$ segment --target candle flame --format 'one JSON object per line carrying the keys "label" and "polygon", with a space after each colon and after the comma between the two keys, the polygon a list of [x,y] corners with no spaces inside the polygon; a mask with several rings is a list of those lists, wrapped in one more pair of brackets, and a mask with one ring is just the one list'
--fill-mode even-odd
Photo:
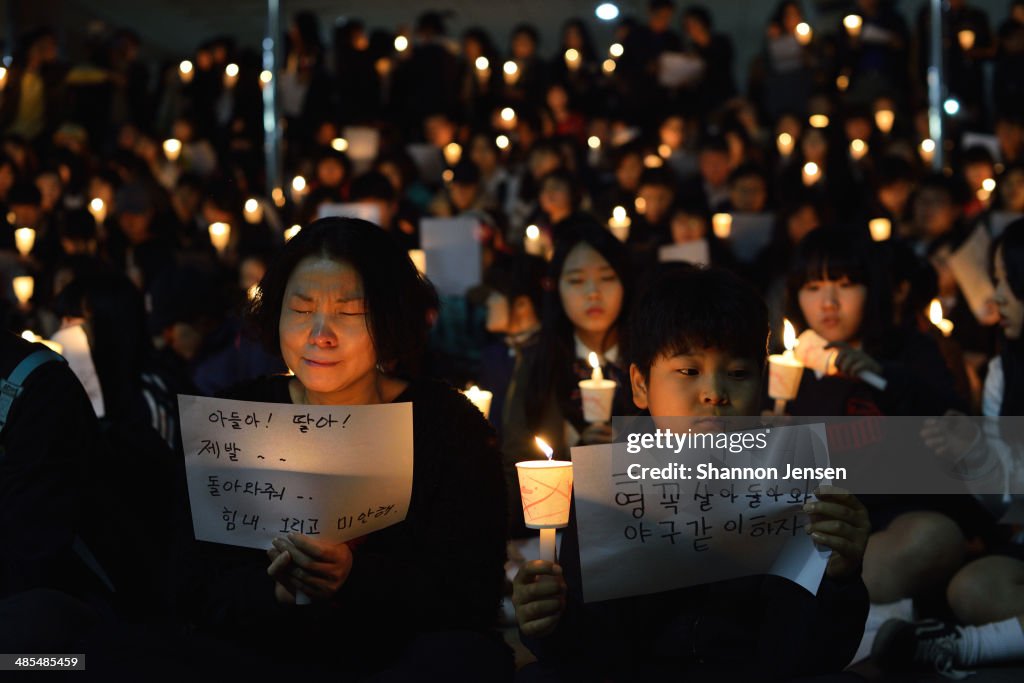
{"label": "candle flame", "polygon": [[32,331],[27,329],[21,333],[21,338],[27,341],[32,342],[36,341],[41,338]]}
{"label": "candle flame", "polygon": [[186,74],[191,73],[193,69],[193,65],[191,61],[187,60],[182,60],[179,65],[179,69],[181,73]]}
{"label": "candle flame", "polygon": [[936,298],[931,301],[929,308],[928,316],[933,325],[939,326],[943,318],[943,309],[940,301]]}
{"label": "candle flame", "polygon": [[609,49],[609,54],[613,57],[617,58],[622,56],[624,52],[624,47],[619,43],[613,43]]}
{"label": "candle flame", "polygon": [[289,228],[284,231],[284,239],[286,243],[296,236],[301,230],[301,225],[295,224]]}
{"label": "candle flame", "polygon": [[506,61],[503,66],[503,72],[509,76],[514,75],[518,72],[518,65],[513,61]]}
{"label": "candle flame", "polygon": [[535,438],[535,442],[537,446],[546,456],[549,461],[553,458],[553,450],[541,437],[537,436]]}
{"label": "candle flame", "polygon": [[623,221],[626,217],[626,209],[621,206],[615,206],[612,213],[613,218],[617,221]]}
{"label": "candle flame", "polygon": [[514,110],[510,107],[506,107],[501,110],[500,115],[502,120],[506,122],[511,122],[515,118],[516,114]]}
{"label": "candle flame", "polygon": [[95,212],[99,212],[103,210],[105,205],[103,200],[99,198],[95,198],[90,201],[90,208]]}
{"label": "candle flame", "polygon": [[846,16],[843,21],[845,27],[852,32],[857,30],[861,27],[862,23],[862,18],[858,15],[851,14]]}
{"label": "candle flame", "polygon": [[304,177],[300,175],[294,177],[292,183],[292,187],[295,192],[303,192],[306,188],[306,181]]}
{"label": "candle flame", "polygon": [[794,326],[792,324],[788,319],[784,319],[784,332],[783,337],[784,345],[787,351],[792,351],[797,346],[798,341]]}
{"label": "candle flame", "polygon": [[486,71],[489,67],[489,62],[488,58],[484,56],[480,56],[475,59],[475,65],[476,69],[480,71]]}
{"label": "candle flame", "polygon": [[239,68],[237,64],[231,63],[225,66],[225,75],[232,78],[238,76],[239,72]]}
{"label": "candle flame", "polygon": [[250,198],[245,201],[244,210],[249,213],[252,213],[258,210],[259,205],[258,201],[254,198]]}
{"label": "candle flame", "polygon": [[590,366],[594,369],[600,368],[600,364],[598,356],[595,352],[591,351],[588,356],[588,362]]}
{"label": "candle flame", "polygon": [[535,225],[531,225],[526,228],[526,235],[527,239],[534,240],[539,238],[540,234],[539,228]]}
{"label": "candle flame", "polygon": [[467,396],[471,398],[478,398],[481,392],[478,385],[472,385],[466,392]]}

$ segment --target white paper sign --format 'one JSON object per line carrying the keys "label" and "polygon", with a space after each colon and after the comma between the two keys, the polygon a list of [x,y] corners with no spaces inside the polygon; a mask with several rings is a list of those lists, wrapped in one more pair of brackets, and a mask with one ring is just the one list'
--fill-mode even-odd
{"label": "white paper sign", "polygon": [[984,226],[978,226],[964,243],[948,258],[947,262],[972,312],[978,320],[986,324],[991,320],[992,302],[995,296],[995,291],[989,273],[989,257],[991,240]]}
{"label": "white paper sign", "polygon": [[101,418],[105,416],[105,405],[101,387],[96,369],[90,351],[89,341],[84,329],[81,325],[74,325],[59,330],[52,335],[51,340],[62,345],[63,349],[62,355],[67,359],[69,367],[81,383],[87,394],[97,417]]}
{"label": "white paper sign", "polygon": [[787,465],[827,467],[828,454],[823,424],[770,429],[769,448],[742,454],[709,455],[709,451],[685,451],[675,456],[669,451],[648,451],[628,455],[624,444],[601,445],[572,449],[576,511],[584,601],[589,602],[656,593],[746,576],[769,574],[787,578],[816,594],[830,554],[817,549],[804,529],[807,519],[801,508],[818,483],[807,480],[699,480],[694,468],[689,478],[633,480],[628,476],[630,465],[662,468],[673,462],[689,464],[713,462],[722,467],[776,467],[783,476]]}
{"label": "white paper sign", "polygon": [[708,241],[704,238],[696,240],[659,247],[659,262],[683,262],[692,264],[696,266],[710,266],[710,255]]}
{"label": "white paper sign", "polygon": [[426,257],[427,274],[442,296],[464,296],[466,291],[482,282],[481,261],[482,255],[480,239],[481,226],[476,219],[468,217],[445,219],[422,219],[420,225],[421,245]]}
{"label": "white paper sign", "polygon": [[380,226],[381,217],[380,209],[377,205],[367,202],[359,202],[357,203],[326,203],[322,204],[318,207],[317,218],[335,217],[354,218],[365,220]]}
{"label": "white paper sign", "polygon": [[700,58],[682,53],[665,52],[660,55],[658,65],[658,81],[661,86],[668,88],[674,88],[692,84],[699,80],[704,72],[705,64]]}
{"label": "white paper sign", "polygon": [[749,263],[753,261],[763,248],[767,246],[772,240],[775,220],[773,214],[736,212],[732,214],[732,221],[729,242],[736,257],[740,262]]}
{"label": "white paper sign", "polygon": [[339,543],[397,524],[406,518],[411,494],[413,467],[413,424],[411,403],[352,406],[320,406],[250,402],[179,395],[182,438],[195,537],[200,540],[253,548],[269,548],[274,537],[294,532]]}

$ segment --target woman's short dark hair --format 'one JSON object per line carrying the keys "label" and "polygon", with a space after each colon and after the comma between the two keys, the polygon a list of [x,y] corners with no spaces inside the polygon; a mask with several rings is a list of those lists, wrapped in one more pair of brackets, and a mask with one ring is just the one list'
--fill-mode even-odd
{"label": "woman's short dark hair", "polygon": [[629,362],[634,363],[645,377],[649,377],[650,368],[659,357],[677,355],[698,348],[714,348],[726,351],[738,358],[750,359],[763,366],[767,353],[767,346],[770,329],[767,306],[753,287],[731,272],[720,268],[699,268],[686,264],[664,264],[635,302],[628,327],[629,333],[628,344]]}
{"label": "woman's short dark hair", "polygon": [[438,307],[437,293],[431,283],[420,275],[408,255],[391,235],[371,223],[360,219],[331,217],[312,222],[291,239],[271,262],[249,310],[249,318],[268,350],[275,354],[280,352],[279,324],[286,286],[297,265],[308,257],[323,257],[351,265],[361,278],[367,311],[367,325],[378,360],[388,371],[402,377],[412,378],[418,375],[427,344],[430,312]]}

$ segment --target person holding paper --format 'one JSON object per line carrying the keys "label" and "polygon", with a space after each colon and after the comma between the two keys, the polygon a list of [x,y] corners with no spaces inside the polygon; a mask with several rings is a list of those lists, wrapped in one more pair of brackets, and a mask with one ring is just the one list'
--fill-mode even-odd
{"label": "person holding paper", "polygon": [[[293,374],[268,377],[230,391],[227,398],[301,405],[354,405],[412,402],[414,456],[412,496],[405,521],[348,543],[336,544],[296,533],[276,537],[269,552],[210,545],[215,556],[205,590],[207,626],[230,634],[233,641],[251,649],[272,641],[280,653],[302,653],[304,666],[357,676],[388,670],[407,677],[417,670],[440,672],[455,680],[500,678],[511,673],[511,655],[492,631],[501,597],[505,549],[506,499],[496,438],[478,409],[451,387],[419,378],[431,313],[438,296],[392,237],[369,222],[333,217],[306,225],[269,266],[251,310],[252,321],[269,348],[276,347]],[[300,593],[313,605],[295,608]]]}
{"label": "person holding paper", "polygon": [[[858,647],[867,611],[867,594],[859,574],[869,528],[865,508],[854,496],[838,488],[818,491],[817,501],[808,504],[814,541],[833,550],[816,596],[779,577],[753,576],[656,594],[582,604],[575,519],[571,520],[562,544],[561,565],[537,560],[526,564],[514,581],[514,599],[521,634],[538,658],[537,673],[549,672],[561,680],[658,680],[668,674],[679,680],[729,675],[751,679],[781,680],[842,670]],[[654,416],[729,417],[757,415],[766,358],[768,319],[764,303],[752,288],[727,271],[672,264],[657,277],[635,308],[630,333],[630,377],[634,403]]]}
{"label": "person holding paper", "polygon": [[629,413],[626,376],[619,360],[619,341],[630,293],[630,271],[624,246],[613,234],[593,219],[579,215],[560,225],[560,234],[549,269],[537,358],[526,389],[520,397],[522,405],[507,408],[525,412],[528,438],[516,445],[506,443],[507,456],[523,460],[537,457],[532,435],[541,434],[561,456],[566,456],[568,447],[582,443],[607,443],[611,437],[610,423],[587,423],[584,417],[579,381],[590,378],[593,370],[586,361],[590,352],[597,353],[606,376],[617,381],[612,414],[620,415]]}

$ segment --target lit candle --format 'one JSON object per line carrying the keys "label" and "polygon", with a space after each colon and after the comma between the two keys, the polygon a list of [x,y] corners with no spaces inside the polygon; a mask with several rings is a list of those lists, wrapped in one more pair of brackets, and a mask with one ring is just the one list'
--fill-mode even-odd
{"label": "lit candle", "polygon": [[34,292],[34,278],[31,276],[19,276],[12,279],[12,284],[15,295],[18,301],[22,306],[26,306],[32,297]]}
{"label": "lit candle", "polygon": [[407,251],[410,258],[421,275],[426,275],[426,264],[425,251],[421,249],[411,249]]}
{"label": "lit candle", "polygon": [[234,88],[237,83],[239,74],[239,69],[238,64],[230,63],[225,66],[223,82],[224,87],[229,89]]}
{"label": "lit candle", "polygon": [[284,232],[284,239],[286,243],[296,236],[301,230],[301,225],[295,224],[288,228]]}
{"label": "lit candle", "polygon": [[244,205],[244,217],[247,222],[251,224],[256,224],[262,221],[264,212],[261,204],[256,198],[248,198]]}
{"label": "lit candle", "polygon": [[98,225],[103,224],[107,215],[107,209],[105,203],[102,199],[97,197],[92,199],[89,204],[88,210]]}
{"label": "lit candle", "polygon": [[511,129],[515,127],[516,113],[514,109],[510,107],[505,107],[500,112],[500,117],[503,127],[507,129]]}
{"label": "lit candle", "polygon": [[182,60],[179,65],[179,75],[182,82],[187,84],[191,82],[194,75],[194,71],[192,62],[188,60]]}
{"label": "lit candle", "polygon": [[571,71],[576,71],[580,68],[581,62],[580,54],[576,49],[570,48],[564,52],[564,57],[567,68]]}
{"label": "lit candle", "polygon": [[888,240],[891,236],[891,222],[889,218],[879,217],[870,220],[868,225],[871,236],[874,241],[879,242]]}
{"label": "lit candle", "polygon": [[798,343],[794,328],[788,319],[784,319],[784,342],[785,350],[783,354],[773,354],[769,356],[769,397],[775,400],[774,411],[776,415],[784,415],[786,402],[796,398],[805,365],[795,357],[794,350]]}
{"label": "lit candle", "polygon": [[271,83],[273,77],[273,73],[269,70],[263,70],[260,74],[259,79],[261,88]]}
{"label": "lit candle", "polygon": [[481,390],[477,385],[473,385],[466,391],[462,393],[482,412],[486,420],[489,416],[489,411],[493,395],[491,391]]}
{"label": "lit candle", "polygon": [[853,139],[850,144],[850,152],[852,159],[860,161],[868,152],[869,148],[866,142],[860,139]]}
{"label": "lit candle", "polygon": [[807,186],[812,186],[820,180],[821,174],[819,166],[814,162],[808,162],[803,166],[802,173],[803,183]]}
{"label": "lit candle", "polygon": [[177,161],[182,149],[182,144],[180,140],[173,138],[169,138],[163,142],[163,150],[167,159],[172,163]]}
{"label": "lit candle", "polygon": [[597,423],[608,422],[611,417],[614,394],[617,383],[613,380],[604,379],[596,352],[589,352],[588,361],[592,368],[591,379],[578,382],[581,392],[584,420],[590,423]]}
{"label": "lit candle", "polygon": [[503,68],[503,76],[504,80],[507,85],[515,85],[519,77],[519,69],[518,64],[514,61],[509,60],[504,63]]}
{"label": "lit candle", "polygon": [[603,61],[602,66],[602,70],[604,73],[609,75],[615,72],[617,65],[616,61],[610,58]]}
{"label": "lit candle", "polygon": [[495,143],[498,148],[503,151],[508,149],[510,145],[509,137],[503,134],[496,136]]}
{"label": "lit candle", "polygon": [[845,74],[839,74],[836,79],[836,87],[840,92],[844,92],[848,89],[849,85],[849,75]]}
{"label": "lit candle", "polygon": [[658,148],[658,153],[662,158],[667,159],[671,156],[672,152],[672,148],[667,144],[661,144]]}
{"label": "lit candle", "polygon": [[443,149],[443,155],[446,161],[449,166],[455,166],[461,158],[462,152],[461,146],[455,142],[450,142]]}
{"label": "lit candle", "polygon": [[814,114],[809,117],[809,123],[812,127],[821,129],[826,128],[829,124],[829,116],[822,114]]}
{"label": "lit candle", "polygon": [[57,342],[43,338],[30,330],[26,330],[20,335],[23,339],[30,342],[43,344],[58,354],[63,354],[63,345]]}
{"label": "lit candle", "polygon": [[923,163],[930,165],[934,159],[935,147],[935,141],[929,138],[925,138],[919,145],[919,153]]}
{"label": "lit candle", "polygon": [[889,109],[881,109],[875,112],[875,120],[877,128],[884,134],[889,134],[893,127],[895,116],[894,112]]}
{"label": "lit candle", "polygon": [[23,256],[28,256],[34,245],[36,235],[35,230],[29,227],[23,227],[16,230],[14,234],[16,243],[16,247],[19,253]]}
{"label": "lit candle", "polygon": [[257,283],[250,286],[247,290],[247,297],[250,302],[254,301],[260,291],[258,283]]}
{"label": "lit candle", "polygon": [[664,161],[660,155],[654,154],[649,154],[644,157],[644,166],[647,168],[658,168],[664,165]]}
{"label": "lit candle", "polygon": [[712,216],[712,227],[714,235],[719,239],[724,240],[729,238],[731,234],[732,218],[731,214],[727,213],[717,213]]}
{"label": "lit candle", "polygon": [[484,55],[476,58],[474,64],[476,69],[477,77],[481,84],[485,83],[490,77],[489,61]]}
{"label": "lit candle", "polygon": [[302,175],[298,175],[293,178],[291,185],[293,202],[300,203],[307,189],[307,184],[305,179]]}
{"label": "lit candle", "polygon": [[813,32],[810,26],[805,22],[800,22],[795,28],[794,34],[798,43],[805,46],[811,42],[813,36]]}
{"label": "lit candle", "polygon": [[787,157],[791,155],[795,146],[795,142],[791,134],[785,132],[778,134],[777,141],[777,146],[779,153],[782,157]]}
{"label": "lit candle", "polygon": [[612,215],[608,222],[608,228],[616,237],[621,242],[625,242],[628,238],[631,225],[631,220],[628,216],[625,208],[621,206],[617,206],[613,208]]}
{"label": "lit candle", "polygon": [[844,26],[851,38],[856,38],[860,35],[863,22],[862,18],[858,15],[852,14],[846,16],[843,21]]}
{"label": "lit candle", "polygon": [[540,560],[555,562],[556,529],[568,526],[573,482],[572,462],[552,460],[553,451],[543,439],[535,436],[535,443],[546,456],[547,460],[527,460],[516,464],[522,501],[525,525],[529,528],[540,530]]}
{"label": "lit candle", "polygon": [[331,144],[332,149],[339,152],[346,152],[349,146],[348,140],[342,137],[339,137],[332,139]]}
{"label": "lit candle", "polygon": [[214,222],[209,227],[209,233],[211,242],[217,251],[219,255],[223,255],[228,245],[230,239],[231,227],[229,224],[222,222]]}
{"label": "lit candle", "polygon": [[609,52],[610,56],[614,58],[618,58],[623,55],[624,51],[622,44],[618,43],[614,43],[609,47]]}
{"label": "lit candle", "polygon": [[587,141],[588,147],[592,150],[599,150],[601,146],[601,139],[597,136],[590,136]]}
{"label": "lit candle", "polygon": [[527,254],[538,256],[543,256],[544,252],[544,246],[541,240],[541,236],[540,229],[535,225],[531,225],[526,228],[525,234],[524,247]]}
{"label": "lit candle", "polygon": [[271,194],[274,204],[278,207],[282,207],[285,205],[286,199],[283,188],[278,187],[274,187]]}
{"label": "lit candle", "polygon": [[929,309],[928,316],[933,325],[940,329],[944,337],[949,337],[952,333],[954,325],[950,320],[944,318],[942,306],[938,299],[933,299],[930,304]]}
{"label": "lit candle", "polygon": [[399,52],[403,52],[408,49],[409,43],[408,38],[403,35],[397,35],[394,41],[395,50]]}
{"label": "lit candle", "polygon": [[959,44],[962,50],[966,52],[971,50],[975,43],[976,36],[973,30],[968,29],[960,30],[957,34]]}

